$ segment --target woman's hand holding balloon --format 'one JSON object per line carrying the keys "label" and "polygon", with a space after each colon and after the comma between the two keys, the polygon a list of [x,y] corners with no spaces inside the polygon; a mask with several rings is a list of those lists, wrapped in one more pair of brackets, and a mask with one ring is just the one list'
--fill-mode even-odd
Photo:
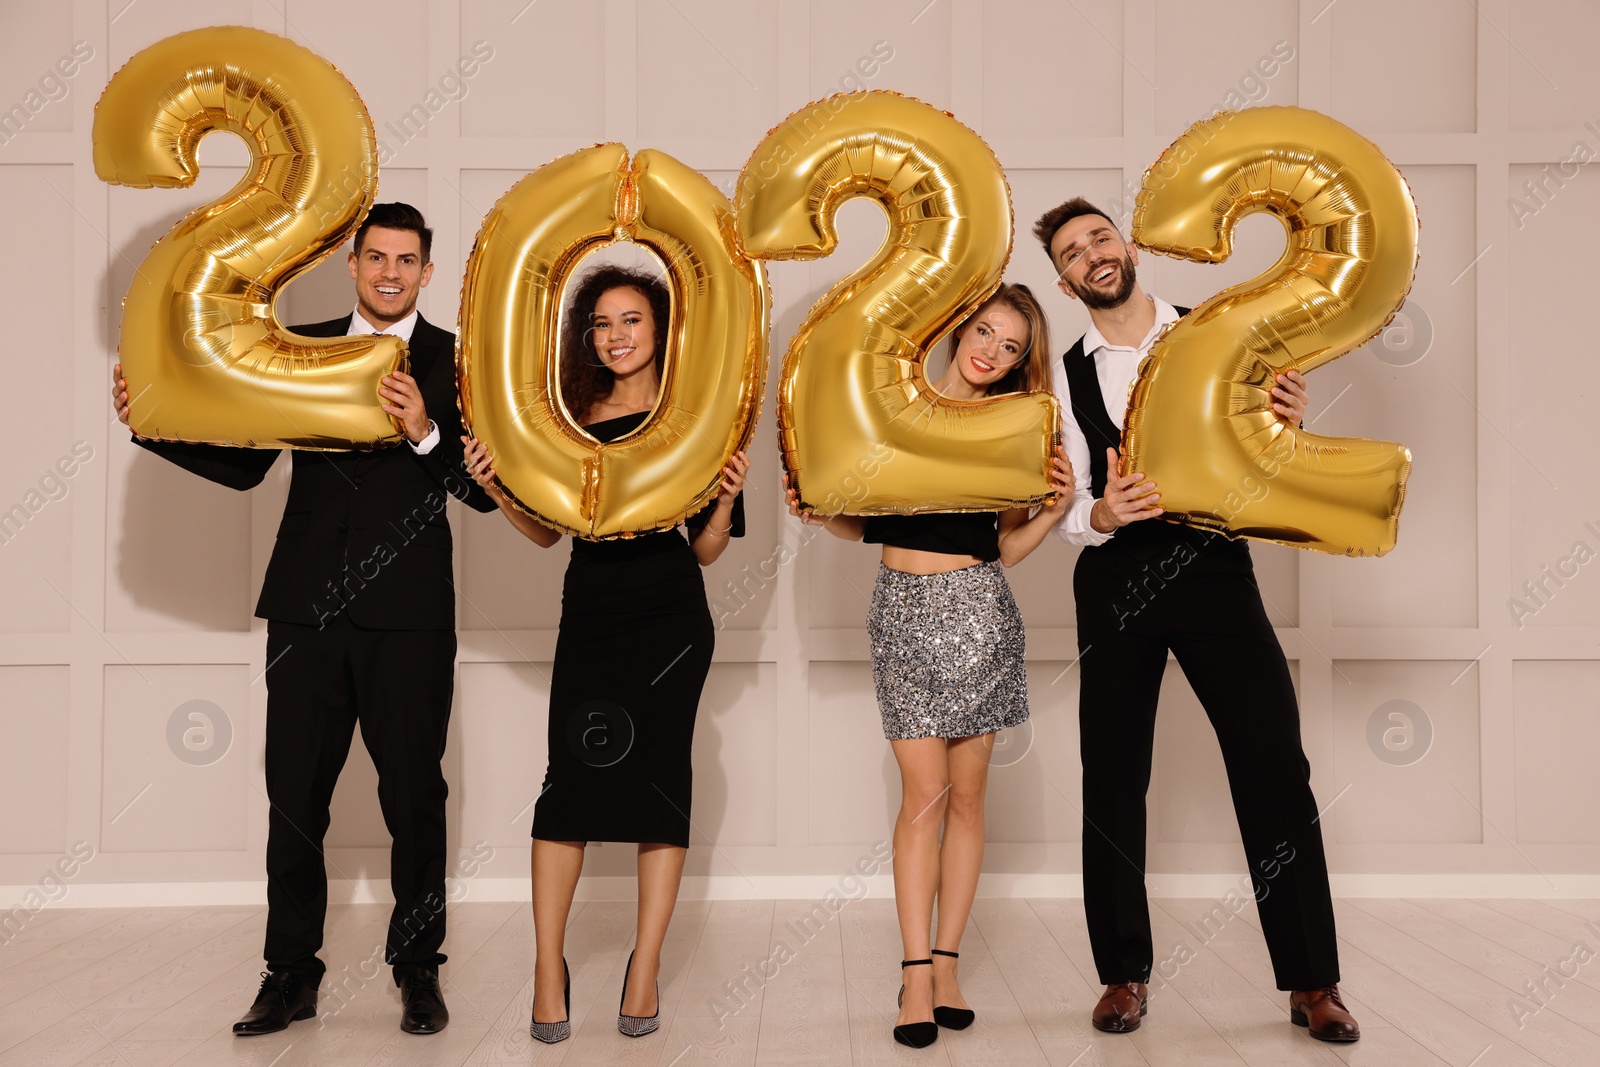
{"label": "woman's hand holding balloon", "polygon": [[506,498],[498,486],[492,460],[482,442],[478,439],[463,435],[461,439],[464,446],[464,464],[470,476],[495,502],[503,508],[506,502]]}

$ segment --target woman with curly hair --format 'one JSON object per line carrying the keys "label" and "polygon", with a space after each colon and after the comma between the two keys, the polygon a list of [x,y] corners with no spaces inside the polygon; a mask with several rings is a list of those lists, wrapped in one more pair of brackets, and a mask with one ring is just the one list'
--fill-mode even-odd
{"label": "woman with curly hair", "polygon": [[[718,559],[730,537],[744,534],[741,489],[749,462],[741,451],[724,468],[722,485],[712,504],[687,520],[687,538],[676,529],[619,540],[574,540],[566,574],[550,695],[547,773],[533,814],[531,878],[537,949],[530,1034],[548,1044],[570,1037],[570,978],[563,955],[565,929],[588,841],[637,842],[638,907],[636,944],[623,983],[617,1028],[628,1037],[644,1036],[658,1028],[661,950],[676,900],[690,834],[692,738],[697,708],[713,655],[714,630],[700,569]],[[572,419],[594,438],[607,443],[639,429],[658,402],[670,321],[670,298],[663,282],[641,271],[606,265],[583,276],[570,302],[560,350],[561,399]],[[561,537],[512,505],[496,485],[492,459],[479,442],[467,440],[467,468],[519,531],[544,548]]]}

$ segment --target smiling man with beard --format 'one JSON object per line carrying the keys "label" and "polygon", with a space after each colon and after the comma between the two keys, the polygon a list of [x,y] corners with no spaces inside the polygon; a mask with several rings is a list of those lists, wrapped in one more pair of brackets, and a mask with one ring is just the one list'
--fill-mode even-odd
{"label": "smiling man with beard", "polygon": [[[327,890],[323,843],[332,795],[357,725],[376,769],[381,810],[393,840],[390,879],[396,900],[383,953],[402,992],[402,1030],[435,1034],[449,1022],[437,979],[445,930],[446,784],[441,768],[452,698],[456,638],[451,533],[444,504],[451,494],[481,512],[496,506],[464,472],[454,366],[454,336],[422,319],[415,302],[432,275],[430,231],[414,206],[392,203],[374,205],[356,234],[348,265],[358,300],[352,315],[291,330],[314,338],[387,333],[408,341],[411,373],[395,372],[382,378],[382,408],[400,421],[408,444],[372,451],[293,451],[289,494],[255,614],[267,620],[265,780],[270,807],[266,855],[268,903],[263,981],[252,1007],[232,1028],[241,1037],[269,1033],[316,1014]],[[279,451],[136,439],[136,443],[186,470],[239,491],[259,485]],[[120,421],[129,422],[129,394],[118,363],[112,393]]]}
{"label": "smiling man with beard", "polygon": [[[1146,1015],[1153,946],[1145,884],[1146,808],[1158,696],[1169,649],[1175,657],[1217,732],[1278,988],[1290,992],[1290,1020],[1323,1041],[1356,1041],[1360,1030],[1340,1000],[1337,945],[1326,863],[1290,672],[1258,592],[1248,544],[1163,519],[1158,487],[1140,472],[1122,471],[1118,445],[1137,368],[1163,330],[1187,311],[1144,293],[1136,277],[1137,254],[1102,210],[1078,197],[1046,212],[1033,227],[1068,297],[1084,302],[1093,323],[1055,369],[1055,390],[1066,413],[1063,435],[1079,488],[1056,530],[1068,542],[1083,546],[1074,575],[1079,647],[1084,906],[1097,969],[1106,989],[1091,1017],[1096,1029],[1132,1032]],[[1278,419],[1291,431],[1303,418],[1308,397],[1298,371],[1278,375],[1270,399]],[[1287,845],[1296,862],[1277,869],[1269,894],[1264,873],[1269,859]],[[1149,566],[1182,558],[1152,589]],[[1139,610],[1123,610],[1131,594]]]}

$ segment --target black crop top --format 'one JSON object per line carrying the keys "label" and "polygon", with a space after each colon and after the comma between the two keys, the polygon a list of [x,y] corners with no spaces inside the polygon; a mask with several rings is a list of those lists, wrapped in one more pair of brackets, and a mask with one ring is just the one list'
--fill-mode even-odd
{"label": "black crop top", "polygon": [[936,553],[969,556],[988,562],[999,559],[998,530],[998,512],[938,512],[915,515],[870,516],[865,519],[863,542]]}
{"label": "black crop top", "polygon": [[[686,542],[675,528],[642,534],[633,537],[595,541],[572,537],[573,558],[583,560],[636,558],[681,548]],[[602,442],[611,442],[637,429],[650,416],[647,411],[604,420],[583,426],[584,431]],[[698,512],[687,517],[684,524],[689,530],[691,538],[705,527],[715,506],[714,498]],[[730,521],[730,537],[744,537],[745,519],[741,492],[735,500]]]}

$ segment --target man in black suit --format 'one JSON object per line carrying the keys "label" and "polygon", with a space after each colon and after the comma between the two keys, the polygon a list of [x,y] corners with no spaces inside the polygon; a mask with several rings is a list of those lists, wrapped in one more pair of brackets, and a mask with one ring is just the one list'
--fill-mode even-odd
{"label": "man in black suit", "polygon": [[[1034,226],[1065,295],[1086,304],[1092,327],[1064,356],[1055,376],[1066,445],[1079,490],[1056,530],[1065,540],[1083,546],[1074,575],[1079,647],[1084,903],[1096,967],[1106,989],[1092,1015],[1093,1026],[1112,1033],[1137,1029],[1146,1013],[1154,953],[1145,884],[1146,809],[1157,702],[1168,652],[1172,652],[1208,714],[1224,757],[1258,911],[1279,988],[1289,992],[1290,1020],[1323,1041],[1357,1041],[1360,1029],[1342,1003],[1333,908],[1317,809],[1301,740],[1297,700],[1286,661],[1263,605],[1247,543],[1164,520],[1157,486],[1140,472],[1124,471],[1118,450],[1130,392],[1138,367],[1166,326],[1188,312],[1144,293],[1135,275],[1138,256],[1106,214],[1080,197],[1047,211]],[[1263,396],[1289,434],[1304,417],[1308,397],[1301,374],[1278,374],[1270,396]],[[1180,943],[1156,973],[1172,979],[1194,952]]]}
{"label": "man in black suit", "polygon": [[[496,507],[464,472],[454,364],[454,336],[423,320],[414,304],[432,275],[431,232],[415,207],[394,203],[375,205],[357,232],[348,263],[358,299],[353,315],[292,329],[316,337],[387,332],[409,341],[411,374],[396,372],[382,378],[382,408],[402,422],[407,444],[374,451],[293,451],[290,490],[255,615],[268,620],[265,776],[270,808],[267,852],[268,906],[263,983],[250,1011],[233,1026],[239,1036],[269,1033],[315,1015],[328,887],[322,848],[332,794],[357,724],[377,771],[379,800],[392,843],[391,882],[395,900],[384,951],[404,1000],[401,1028],[409,1033],[438,1033],[449,1019],[437,981],[445,931],[446,785],[441,769],[452,697],[456,637],[451,535],[445,504],[452,495],[483,512]],[[136,439],[136,444],[202,477],[241,491],[261,483],[279,451]],[[112,395],[122,422],[129,422],[129,386],[117,364]]]}

